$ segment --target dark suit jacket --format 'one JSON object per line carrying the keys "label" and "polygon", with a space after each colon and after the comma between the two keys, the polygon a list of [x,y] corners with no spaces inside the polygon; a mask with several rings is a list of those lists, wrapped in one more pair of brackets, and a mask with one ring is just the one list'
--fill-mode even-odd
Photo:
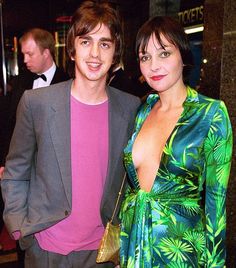
{"label": "dark suit jacket", "polygon": [[[32,89],[34,80],[34,74],[28,70],[24,70],[17,76],[13,77],[9,84],[10,89],[11,89],[9,98],[5,98],[8,103],[4,106],[8,106],[8,108],[5,112],[5,117],[2,127],[3,125],[3,138],[0,142],[0,147],[2,151],[0,161],[0,166],[4,165],[6,156],[8,152],[10,142],[15,125],[16,117],[16,112],[18,104],[25,90],[29,90]],[[55,73],[51,82],[53,84],[68,80],[69,76],[60,68],[56,67]]]}
{"label": "dark suit jacket", "polygon": [[[71,144],[70,135],[70,104],[71,80],[51,86],[36,90],[26,91],[21,99],[17,114],[18,115],[15,129],[13,135],[2,181],[2,192],[5,202],[4,219],[7,227],[10,233],[19,230],[24,237],[49,227],[66,217],[70,214],[72,203],[71,152],[70,148]],[[120,188],[122,179],[124,174],[123,157],[123,150],[132,132],[137,108],[141,101],[136,97],[111,87],[107,87],[109,116],[109,158],[108,167],[101,205],[101,216],[104,225],[110,220]]]}

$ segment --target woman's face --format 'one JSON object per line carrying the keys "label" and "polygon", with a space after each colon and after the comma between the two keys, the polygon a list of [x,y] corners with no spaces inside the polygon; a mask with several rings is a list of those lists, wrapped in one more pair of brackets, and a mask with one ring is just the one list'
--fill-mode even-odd
{"label": "woman's face", "polygon": [[178,48],[172,44],[161,34],[161,39],[164,46],[164,50],[158,42],[154,34],[149,39],[144,55],[141,50],[139,53],[140,69],[145,79],[149,86],[155,90],[160,93],[172,88],[178,87],[183,85],[183,79],[182,75],[183,69],[183,64],[180,52]]}

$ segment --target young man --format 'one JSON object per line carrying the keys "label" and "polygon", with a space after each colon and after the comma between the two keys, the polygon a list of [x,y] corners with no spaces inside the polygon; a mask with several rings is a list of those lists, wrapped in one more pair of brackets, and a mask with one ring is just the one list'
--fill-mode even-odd
{"label": "young man", "polygon": [[107,4],[90,1],[85,1],[73,16],[71,28],[68,33],[68,53],[74,63],[74,79],[35,91],[29,91],[25,92],[20,102],[17,120],[2,182],[2,190],[5,203],[4,218],[9,231],[16,238],[20,238],[21,247],[26,249],[25,266],[37,268],[103,267],[113,267],[112,263],[96,264],[97,250],[104,231],[104,227],[112,215],[124,173],[123,160],[123,149],[126,144],[132,129],[137,108],[140,102],[138,98],[106,85],[108,72],[120,62],[122,47],[122,34],[120,20],[115,10]]}

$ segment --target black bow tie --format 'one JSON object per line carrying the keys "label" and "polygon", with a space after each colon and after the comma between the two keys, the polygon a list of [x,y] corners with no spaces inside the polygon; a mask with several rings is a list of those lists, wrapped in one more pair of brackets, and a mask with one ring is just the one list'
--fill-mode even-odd
{"label": "black bow tie", "polygon": [[43,79],[46,83],[47,79],[45,75],[44,74],[38,75],[39,74],[34,74],[34,80],[35,80],[39,78]]}

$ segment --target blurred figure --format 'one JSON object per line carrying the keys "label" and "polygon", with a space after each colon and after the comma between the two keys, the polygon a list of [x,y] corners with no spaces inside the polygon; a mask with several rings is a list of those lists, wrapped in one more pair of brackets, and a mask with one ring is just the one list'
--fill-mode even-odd
{"label": "blurred figure", "polygon": [[[52,34],[44,29],[34,28],[23,34],[19,41],[21,46],[21,51],[23,55],[24,62],[26,69],[21,70],[18,76],[13,77],[8,86],[10,92],[9,96],[3,98],[7,103],[4,104],[5,107],[4,116],[1,121],[1,133],[2,138],[0,140],[1,157],[0,162],[0,179],[3,174],[6,156],[8,152],[10,142],[15,125],[16,110],[20,99],[25,90],[43,87],[63,81],[68,80],[69,76],[61,69],[57,67],[54,61],[55,47],[55,42]],[[18,258],[21,263],[22,257],[18,255]],[[22,254],[19,250],[17,254]]]}
{"label": "blurred figure", "polygon": [[136,40],[136,52],[139,59],[140,70],[146,81],[153,90],[139,110],[133,134],[124,151],[124,160],[130,183],[121,210],[121,247],[120,252],[122,268],[145,267],[149,268],[180,267],[225,267],[226,249],[225,231],[226,227],[226,195],[232,157],[232,128],[224,101],[217,100],[201,95],[187,84],[187,78],[193,64],[192,55],[187,37],[182,26],[173,17],[153,17],[143,25],[139,31]]}
{"label": "blurred figure", "polygon": [[141,100],[146,98],[147,95],[151,92],[151,88],[149,86],[146,82],[142,75],[137,78],[137,77],[134,78],[129,76],[125,70],[123,64],[119,64],[113,71],[110,77],[109,81],[109,85],[136,96],[140,98]]}
{"label": "blurred figure", "polygon": [[[7,121],[6,127],[5,134],[7,140],[4,143],[0,148],[3,148],[3,157],[2,161],[3,163],[9,148],[9,145],[15,124],[16,109],[20,99],[26,89],[34,89],[47,86],[53,84],[64,81],[69,79],[69,77],[61,68],[57,67],[54,61],[55,49],[55,41],[51,33],[43,29],[37,28],[33,28],[23,34],[19,41],[21,47],[21,51],[23,55],[24,63],[27,69],[23,68],[20,72],[18,76],[13,77],[9,84],[9,89],[11,93],[11,97],[9,105],[8,115],[5,120]],[[0,173],[0,179],[2,174]]]}
{"label": "blurred figure", "polygon": [[124,69],[124,68],[123,64],[119,64],[113,71],[110,78],[109,83],[109,85],[123,91],[127,92],[131,94],[133,94],[133,86],[132,81],[127,74]]}
{"label": "blurred figure", "polygon": [[[123,147],[127,142],[132,130],[137,109],[140,103],[138,98],[107,85],[107,78],[109,70],[120,61],[123,46],[122,39],[122,30],[118,13],[107,3],[96,1],[84,1],[72,18],[72,23],[67,36],[67,48],[70,59],[74,62],[74,79],[39,89],[24,92],[18,108],[16,125],[13,135],[2,181],[2,193],[5,204],[4,219],[9,232],[20,241],[21,248],[26,249],[25,260],[25,268],[71,268],[114,267],[113,263],[96,264],[97,250],[104,232],[104,227],[111,218],[123,177],[125,173],[123,163]],[[28,63],[28,67],[35,71],[33,64]],[[115,221],[118,222],[118,218],[115,214]]]}

